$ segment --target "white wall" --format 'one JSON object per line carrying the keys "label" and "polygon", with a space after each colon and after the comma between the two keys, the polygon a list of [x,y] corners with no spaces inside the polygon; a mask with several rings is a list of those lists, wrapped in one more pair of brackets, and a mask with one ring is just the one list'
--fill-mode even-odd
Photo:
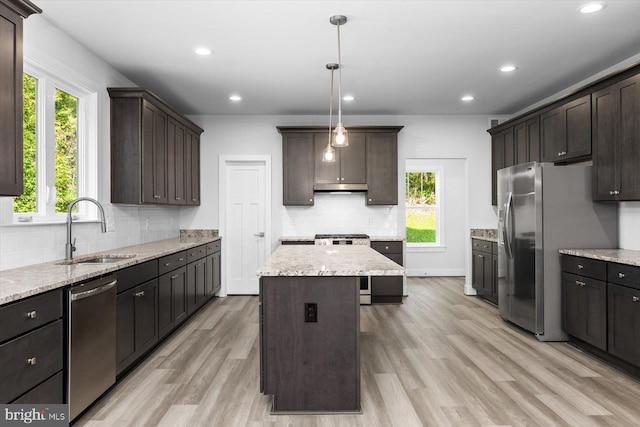
{"label": "white wall", "polygon": [[[98,96],[98,200],[104,205],[107,218],[115,223],[115,231],[102,234],[98,223],[83,223],[74,225],[74,234],[77,238],[77,255],[179,236],[179,209],[169,208],[122,206],[110,204],[110,178],[109,96],[105,88],[113,86],[137,86],[80,44],[50,24],[40,15],[32,15],[24,23],[24,58],[35,61],[39,65],[97,92]],[[64,258],[64,245],[66,241],[66,228],[64,224],[34,225],[0,226],[0,270],[56,260]],[[0,205],[10,210],[11,200],[7,198],[0,198]]]}

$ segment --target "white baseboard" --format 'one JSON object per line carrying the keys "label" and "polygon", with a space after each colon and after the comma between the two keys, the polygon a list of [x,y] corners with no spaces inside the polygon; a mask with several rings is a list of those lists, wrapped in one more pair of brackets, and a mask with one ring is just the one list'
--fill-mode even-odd
{"label": "white baseboard", "polygon": [[465,284],[464,289],[464,295],[468,295],[471,296],[473,295],[477,295],[477,293],[475,289],[469,284]]}
{"label": "white baseboard", "polygon": [[417,277],[440,276],[466,276],[466,269],[433,269],[429,268],[425,269],[415,268],[413,269],[407,269],[406,273],[407,277]]}

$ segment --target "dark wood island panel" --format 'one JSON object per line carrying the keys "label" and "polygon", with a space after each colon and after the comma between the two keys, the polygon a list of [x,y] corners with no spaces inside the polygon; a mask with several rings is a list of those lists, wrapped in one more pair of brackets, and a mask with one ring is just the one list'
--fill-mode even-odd
{"label": "dark wood island panel", "polygon": [[273,413],[296,413],[361,412],[360,396],[359,317],[359,278],[340,276],[311,276],[273,277],[268,276],[260,278],[261,391],[273,397]]}

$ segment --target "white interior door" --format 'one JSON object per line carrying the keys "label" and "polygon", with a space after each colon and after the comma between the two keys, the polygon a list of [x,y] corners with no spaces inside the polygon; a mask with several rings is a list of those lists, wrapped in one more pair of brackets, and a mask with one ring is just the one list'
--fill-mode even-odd
{"label": "white interior door", "polygon": [[266,256],[267,227],[266,220],[266,165],[264,161],[227,161],[226,166],[226,216],[225,252],[227,272],[227,295],[259,294],[259,284],[256,270],[264,263]]}

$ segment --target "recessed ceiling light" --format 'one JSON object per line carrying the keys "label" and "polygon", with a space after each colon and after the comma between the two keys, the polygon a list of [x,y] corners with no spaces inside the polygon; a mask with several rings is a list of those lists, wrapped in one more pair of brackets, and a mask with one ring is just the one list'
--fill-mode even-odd
{"label": "recessed ceiling light", "polygon": [[584,14],[589,14],[597,12],[603,9],[605,4],[601,3],[589,3],[579,7],[579,11]]}
{"label": "recessed ceiling light", "polygon": [[517,68],[516,66],[512,65],[504,65],[506,66],[502,66],[499,70],[502,72],[507,73],[515,71]]}
{"label": "recessed ceiling light", "polygon": [[229,98],[229,100],[234,101],[240,101],[242,99],[241,96],[237,95],[231,95]]}
{"label": "recessed ceiling light", "polygon": [[355,99],[354,96],[350,95],[345,95],[343,98],[344,101],[353,101]]}
{"label": "recessed ceiling light", "polygon": [[469,102],[474,100],[474,97],[471,95],[466,95],[461,98],[462,101]]}
{"label": "recessed ceiling light", "polygon": [[209,49],[205,47],[199,47],[193,50],[198,55],[203,56],[207,56],[212,54],[212,51]]}

